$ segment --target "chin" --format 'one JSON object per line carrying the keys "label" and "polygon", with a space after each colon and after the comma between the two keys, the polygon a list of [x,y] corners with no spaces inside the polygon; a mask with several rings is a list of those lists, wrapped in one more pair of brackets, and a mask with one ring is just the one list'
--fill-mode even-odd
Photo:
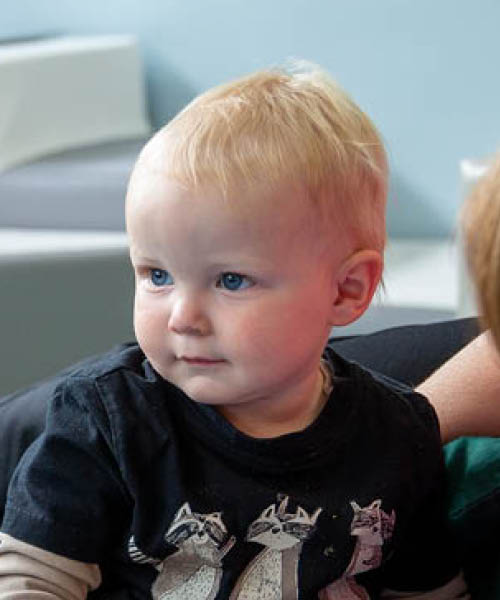
{"label": "chin", "polygon": [[196,382],[191,381],[184,384],[181,382],[178,383],[174,382],[189,398],[195,402],[203,404],[219,404],[225,402],[220,400],[221,394],[216,391],[210,383],[200,381]]}

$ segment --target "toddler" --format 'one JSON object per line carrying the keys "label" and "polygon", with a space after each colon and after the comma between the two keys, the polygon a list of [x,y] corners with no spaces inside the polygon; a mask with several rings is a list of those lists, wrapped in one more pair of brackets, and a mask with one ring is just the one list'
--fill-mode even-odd
{"label": "toddler", "polygon": [[444,470],[438,426],[433,410],[421,395],[338,357],[327,343],[331,328],[351,323],[367,309],[382,274],[387,174],[384,149],[375,127],[351,99],[318,68],[303,72],[263,71],[200,95],[144,147],[131,176],[126,203],[126,220],[136,284],[134,322],[137,341],[69,374],[52,397],[45,431],[25,454],[11,482],[0,539],[0,598],[106,599],[235,600],[413,598],[459,598],[464,591],[447,535],[443,510]]}

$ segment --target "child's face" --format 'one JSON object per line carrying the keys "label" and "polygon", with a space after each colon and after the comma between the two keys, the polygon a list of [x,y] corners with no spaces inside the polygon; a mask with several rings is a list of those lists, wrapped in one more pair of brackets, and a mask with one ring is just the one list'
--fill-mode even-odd
{"label": "child's face", "polygon": [[307,403],[317,386],[319,360],[331,327],[332,280],[335,266],[331,256],[321,252],[310,208],[300,199],[299,192],[290,188],[277,192],[243,193],[227,200],[214,193],[191,193],[157,174],[137,175],[128,200],[127,218],[132,260],[136,275],[135,328],[138,342],[157,372],[180,388],[195,401],[219,406],[226,416],[234,409],[264,420],[267,412],[286,414]]}

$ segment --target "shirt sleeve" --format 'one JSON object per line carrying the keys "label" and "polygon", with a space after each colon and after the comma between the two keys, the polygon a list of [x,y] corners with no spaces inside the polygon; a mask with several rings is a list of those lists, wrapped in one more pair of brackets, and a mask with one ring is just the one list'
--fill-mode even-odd
{"label": "shirt sleeve", "polygon": [[88,592],[97,589],[101,581],[100,571],[98,565],[74,561],[17,540],[7,535],[0,533],[0,600],[11,600],[16,597],[25,600],[84,600],[87,596]]}
{"label": "shirt sleeve", "polygon": [[388,597],[432,598],[455,598],[454,592],[461,581],[461,568],[447,520],[446,505],[446,481],[444,460],[435,413],[422,396],[414,395],[414,407],[423,426],[415,435],[415,461],[418,465],[415,474],[417,494],[414,500],[412,512],[405,530],[399,532],[399,539],[395,541],[393,557],[389,559],[383,567],[384,588],[391,590]]}
{"label": "shirt sleeve", "polygon": [[57,389],[50,404],[45,431],[28,449],[17,467],[9,487],[4,518],[1,529],[5,533],[28,544],[74,560],[90,563],[100,563],[110,551],[112,540],[116,540],[130,516],[130,504],[115,456],[113,445],[113,432],[92,381],[72,381],[70,386],[67,382]]}

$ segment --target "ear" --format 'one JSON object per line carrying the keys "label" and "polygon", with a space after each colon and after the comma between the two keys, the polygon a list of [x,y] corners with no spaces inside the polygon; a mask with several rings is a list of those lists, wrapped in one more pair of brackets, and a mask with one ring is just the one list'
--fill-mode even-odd
{"label": "ear", "polygon": [[383,259],[382,254],[374,250],[362,250],[356,252],[343,262],[335,279],[334,301],[331,310],[331,326],[338,326],[346,325],[359,318],[367,309],[371,301],[381,277],[383,268]]}

